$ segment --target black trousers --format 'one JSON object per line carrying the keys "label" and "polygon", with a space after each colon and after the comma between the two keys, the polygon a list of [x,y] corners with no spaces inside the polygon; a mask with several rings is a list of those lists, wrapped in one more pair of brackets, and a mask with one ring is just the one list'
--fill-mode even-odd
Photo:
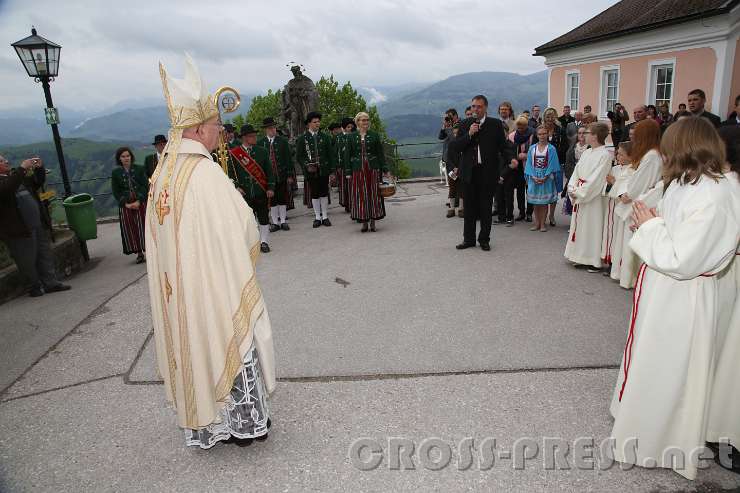
{"label": "black trousers", "polygon": [[476,221],[480,221],[480,231],[478,235],[478,240],[481,244],[490,242],[491,229],[492,223],[492,212],[493,198],[495,191],[495,184],[488,184],[484,178],[483,168],[479,165],[473,167],[471,181],[464,184],[464,197],[465,203],[464,226],[464,243],[474,244],[476,240]]}
{"label": "black trousers", "polygon": [[265,199],[246,199],[247,204],[251,207],[260,225],[269,225],[269,210],[268,205],[266,197]]}
{"label": "black trousers", "polygon": [[322,197],[329,197],[329,176],[320,176],[317,174],[308,174],[307,180],[309,181],[309,185],[311,193],[311,199],[318,199]]}
{"label": "black trousers", "polygon": [[272,201],[272,206],[281,205],[287,205],[290,197],[290,190],[288,185],[287,180],[279,182],[275,185],[275,195]]}
{"label": "black trousers", "polygon": [[525,199],[526,183],[522,169],[517,169],[510,171],[504,179],[503,187],[499,187],[503,190],[505,207],[505,213],[499,209],[499,216],[501,219],[501,214],[505,214],[504,220],[514,220],[514,197],[516,189],[516,197],[519,214],[521,216],[525,215]]}
{"label": "black trousers", "polygon": [[30,228],[31,237],[12,238],[4,240],[12,257],[15,261],[19,271],[25,279],[28,287],[51,287],[59,284],[55,270],[55,261],[53,256],[50,232],[43,225]]}

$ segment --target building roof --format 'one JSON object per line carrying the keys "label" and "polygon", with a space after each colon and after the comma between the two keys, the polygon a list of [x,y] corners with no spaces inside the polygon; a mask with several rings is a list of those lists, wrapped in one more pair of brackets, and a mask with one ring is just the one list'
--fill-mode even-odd
{"label": "building roof", "polygon": [[657,0],[652,4],[644,0],[622,0],[571,31],[555,39],[536,48],[533,56],[540,56],[560,50],[633,33],[655,29],[696,19],[704,18],[726,13],[736,6],[740,0]]}

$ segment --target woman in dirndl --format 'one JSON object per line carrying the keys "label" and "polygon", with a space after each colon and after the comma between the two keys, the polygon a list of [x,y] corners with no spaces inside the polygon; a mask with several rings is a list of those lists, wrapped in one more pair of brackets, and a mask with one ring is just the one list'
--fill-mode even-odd
{"label": "woman in dirndl", "polygon": [[129,147],[121,147],[116,151],[115,160],[118,167],[113,170],[111,180],[112,193],[119,206],[119,217],[123,251],[125,255],[137,253],[136,264],[145,262],[145,249],[144,230],[148,181],[144,167],[134,165],[135,156]]}
{"label": "woman in dirndl", "polygon": [[351,218],[362,223],[361,232],[376,231],[375,221],[385,217],[385,206],[379,187],[382,176],[389,177],[389,171],[385,161],[383,147],[380,135],[376,132],[369,130],[370,122],[368,113],[360,112],[356,116],[357,131],[347,135],[345,167],[345,176],[351,177],[350,199],[351,207]]}

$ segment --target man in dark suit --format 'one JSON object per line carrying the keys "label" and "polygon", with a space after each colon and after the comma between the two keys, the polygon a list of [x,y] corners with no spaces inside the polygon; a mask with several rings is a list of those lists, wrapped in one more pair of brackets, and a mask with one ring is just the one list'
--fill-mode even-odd
{"label": "man in dark suit", "polygon": [[507,166],[513,160],[513,154],[507,143],[503,125],[500,120],[487,116],[488,102],[486,96],[478,95],[473,98],[471,106],[473,116],[461,123],[458,136],[448,144],[450,150],[461,154],[460,169],[458,173],[462,179],[466,205],[464,219],[464,241],[455,248],[464,249],[475,246],[476,236],[476,219],[481,223],[478,241],[484,251],[490,251],[490,236],[492,221],[492,205],[494,193],[498,185],[502,166]]}
{"label": "man in dark suit", "polygon": [[144,164],[146,172],[147,177],[151,178],[158,164],[162,152],[167,143],[167,138],[163,135],[156,135],[152,144],[155,148],[156,152],[157,153],[146,156]]}
{"label": "man in dark suit", "polygon": [[4,157],[0,155],[0,238],[7,246],[18,268],[28,285],[30,296],[37,297],[49,293],[69,290],[70,286],[60,283],[56,275],[54,258],[51,247],[51,221],[47,210],[38,198],[38,191],[45,182],[46,171],[40,158],[24,159],[19,168],[13,169]]}
{"label": "man in dark suit", "polygon": [[720,117],[710,112],[705,110],[706,95],[702,89],[695,89],[688,93],[688,110],[694,116],[701,117],[708,120],[717,128],[721,126],[721,121]]}

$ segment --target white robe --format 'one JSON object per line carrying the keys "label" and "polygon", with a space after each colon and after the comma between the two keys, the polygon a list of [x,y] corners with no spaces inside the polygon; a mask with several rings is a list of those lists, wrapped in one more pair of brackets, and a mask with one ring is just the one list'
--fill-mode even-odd
{"label": "white robe", "polygon": [[619,263],[621,259],[621,254],[624,223],[616,216],[615,211],[616,207],[619,202],[618,196],[626,191],[628,179],[635,170],[629,165],[617,165],[612,167],[610,173],[616,180],[607,194],[608,202],[605,212],[601,254],[602,260],[604,264],[610,264]]}
{"label": "white robe", "polygon": [[595,149],[586,149],[580,158],[568,183],[568,193],[574,194],[573,205],[573,211],[564,256],[574,263],[601,267],[601,247],[606,199],[601,193],[604,187],[605,179],[611,168],[612,157],[603,145]]}
{"label": "white robe", "polygon": [[[624,235],[629,234],[631,239],[632,232],[629,228],[632,224],[631,215],[624,220],[615,213],[615,220],[619,224],[616,226],[621,235],[618,241],[615,237],[615,243],[613,257],[613,262],[610,273],[611,278],[618,281],[620,277],[622,263],[623,251],[627,243],[624,239]],[[638,197],[638,200],[643,202],[649,208],[656,208],[663,195],[663,181],[660,180],[649,190]],[[635,170],[630,168],[629,177],[633,174]],[[632,204],[626,204],[631,212]],[[617,203],[617,209],[621,205]],[[630,231],[625,233],[625,229]]]}
{"label": "white robe", "polygon": [[[735,258],[729,267],[718,276],[720,294],[717,354],[717,363],[712,390],[707,431],[707,441],[717,442],[721,439],[729,439],[732,445],[740,451],[740,244]],[[740,188],[737,175],[729,173],[728,180],[735,180],[736,188]],[[740,211],[740,201],[735,208]],[[740,191],[735,195],[740,199]]]}
{"label": "white robe", "polygon": [[152,179],[147,212],[146,236],[149,289],[159,371],[164,381],[167,397],[177,410],[179,427],[197,429],[216,422],[245,356],[254,341],[268,394],[275,388],[274,359],[270,321],[255,275],[254,264],[259,254],[259,234],[253,212],[202,144],[190,139],[182,139],[167,191],[167,212],[163,214],[160,199],[168,171],[161,165]]}
{"label": "white robe", "polygon": [[[644,262],[635,290],[630,328],[610,410],[615,419],[612,434],[615,440],[615,460],[647,466],[652,458],[658,467],[672,467],[670,456],[663,456],[667,449],[681,450],[687,459],[684,467],[674,467],[675,471],[689,479],[696,478],[697,468],[690,458],[692,454],[705,443],[709,401],[716,356],[715,351],[719,313],[719,274],[733,261],[740,238],[740,211],[735,207],[737,187],[726,179],[716,181],[703,175],[695,185],[671,184],[659,206],[659,217],[646,221],[634,234],[629,245]],[[632,454],[623,450],[633,438],[637,438],[637,451]]]}
{"label": "white robe", "polygon": [[[638,168],[631,176],[628,181],[625,193],[633,201],[653,187],[661,177],[663,163],[662,158],[657,150],[650,150],[642,157]],[[616,215],[626,223],[623,229],[622,257],[619,275],[620,285],[627,289],[634,287],[638,268],[639,260],[629,246],[633,233],[627,226],[631,225],[632,203],[625,204],[621,203],[616,207]]]}

